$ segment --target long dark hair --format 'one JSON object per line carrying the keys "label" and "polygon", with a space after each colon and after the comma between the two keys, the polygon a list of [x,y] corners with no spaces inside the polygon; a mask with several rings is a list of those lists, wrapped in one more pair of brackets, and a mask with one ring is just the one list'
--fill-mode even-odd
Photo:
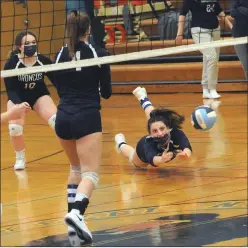
{"label": "long dark hair", "polygon": [[23,37],[24,37],[29,34],[30,35],[34,36],[36,41],[37,41],[37,38],[35,34],[30,31],[26,30],[24,31],[19,32],[17,35],[16,35],[14,44],[15,46],[14,50],[10,52],[8,58],[12,57],[12,56],[20,53],[19,45],[20,47],[21,45],[21,44]]}
{"label": "long dark hair", "polygon": [[185,117],[179,114],[175,111],[169,109],[161,108],[159,109],[154,109],[150,114],[150,119],[148,120],[147,127],[149,134],[150,132],[150,128],[152,123],[159,121],[161,121],[169,128],[175,128],[182,129],[182,125],[185,119]]}
{"label": "long dark hair", "polygon": [[66,36],[68,40],[68,46],[69,52],[71,57],[73,57],[75,53],[75,44],[79,41],[80,37],[83,37],[87,35],[89,31],[90,24],[91,24],[89,16],[85,13],[82,13],[75,10],[74,10],[72,11],[71,11],[68,17],[66,27]]}

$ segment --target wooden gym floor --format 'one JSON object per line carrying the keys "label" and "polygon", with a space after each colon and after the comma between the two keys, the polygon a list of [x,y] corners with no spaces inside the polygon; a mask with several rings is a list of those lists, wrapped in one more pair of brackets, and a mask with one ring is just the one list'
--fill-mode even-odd
{"label": "wooden gym floor", "polygon": [[[101,167],[101,179],[99,187],[94,193],[87,211],[86,218],[94,239],[93,246],[247,246],[247,93],[222,93],[221,103],[216,101],[218,118],[215,126],[208,132],[202,132],[194,130],[190,123],[190,114],[195,107],[204,104],[200,94],[150,94],[150,98],[155,106],[163,105],[175,109],[187,117],[184,128],[192,144],[194,152],[192,159],[186,161],[175,160],[159,168],[150,167],[145,171],[136,170],[114,150],[114,135],[119,132],[123,132],[126,136],[127,142],[134,146],[137,140],[146,133],[146,120],[143,112],[136,99],[131,95],[114,95],[109,101],[103,101],[103,107],[102,112],[104,133],[103,138],[103,153]],[[1,201],[3,205],[3,215],[1,221],[1,246],[70,246],[67,236],[67,228],[63,222],[63,218],[67,210],[66,195],[66,184],[69,168],[67,159],[53,131],[32,112],[27,117],[25,129],[25,135],[27,159],[27,170],[18,172],[13,171],[14,155],[9,139],[7,125],[2,125],[1,136]],[[3,92],[1,101],[2,105],[1,111],[6,109],[6,96]],[[57,100],[57,96],[51,87],[53,98]]]}

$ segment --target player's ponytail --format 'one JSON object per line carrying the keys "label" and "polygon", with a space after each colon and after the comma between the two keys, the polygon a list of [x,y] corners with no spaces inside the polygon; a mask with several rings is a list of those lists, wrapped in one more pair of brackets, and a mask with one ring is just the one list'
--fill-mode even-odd
{"label": "player's ponytail", "polygon": [[13,56],[20,53],[20,50],[18,49],[14,49],[13,51],[9,51],[7,57],[9,59]]}
{"label": "player's ponytail", "polygon": [[68,17],[66,27],[66,35],[68,42],[67,41],[70,56],[73,57],[74,57],[75,53],[75,46],[79,41],[81,37],[85,37],[88,33],[89,35],[90,20],[89,16],[85,13],[78,12],[77,10],[72,10],[74,11],[71,11]]}

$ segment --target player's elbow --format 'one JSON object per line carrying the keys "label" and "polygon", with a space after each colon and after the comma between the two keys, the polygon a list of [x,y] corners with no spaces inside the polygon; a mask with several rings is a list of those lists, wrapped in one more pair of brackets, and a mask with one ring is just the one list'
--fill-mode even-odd
{"label": "player's elbow", "polygon": [[106,99],[106,100],[110,98],[111,95],[102,95],[102,98]]}
{"label": "player's elbow", "polygon": [[110,82],[109,84],[105,83],[107,84],[102,84],[102,85],[101,89],[100,87],[101,97],[105,99],[109,99],[111,97],[112,93],[112,87]]}
{"label": "player's elbow", "polygon": [[111,97],[112,93],[112,91],[107,91],[109,92],[101,92],[101,97],[105,99],[109,99]]}

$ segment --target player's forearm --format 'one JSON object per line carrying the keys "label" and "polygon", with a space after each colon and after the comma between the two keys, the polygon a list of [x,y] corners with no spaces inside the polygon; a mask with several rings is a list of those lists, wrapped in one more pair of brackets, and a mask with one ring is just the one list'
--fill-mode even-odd
{"label": "player's forearm", "polygon": [[171,160],[166,159],[161,156],[155,156],[153,159],[153,163],[155,166],[159,166],[159,165],[167,162]]}
{"label": "player's forearm", "polygon": [[225,25],[226,25],[232,29],[233,24],[231,22],[228,17],[227,17],[223,11],[221,12],[220,13],[218,16],[219,17],[221,21],[223,21]]}
{"label": "player's forearm", "polygon": [[192,155],[192,151],[188,148],[186,148],[183,150],[184,154],[185,152],[187,156],[190,157]]}
{"label": "player's forearm", "polygon": [[110,67],[107,65],[102,65],[100,73],[100,88],[101,96],[105,99],[109,99],[112,94],[111,74]]}
{"label": "player's forearm", "polygon": [[185,16],[184,15],[180,15],[179,18],[178,25],[178,29],[177,36],[182,36],[183,34],[184,27],[185,21]]}

